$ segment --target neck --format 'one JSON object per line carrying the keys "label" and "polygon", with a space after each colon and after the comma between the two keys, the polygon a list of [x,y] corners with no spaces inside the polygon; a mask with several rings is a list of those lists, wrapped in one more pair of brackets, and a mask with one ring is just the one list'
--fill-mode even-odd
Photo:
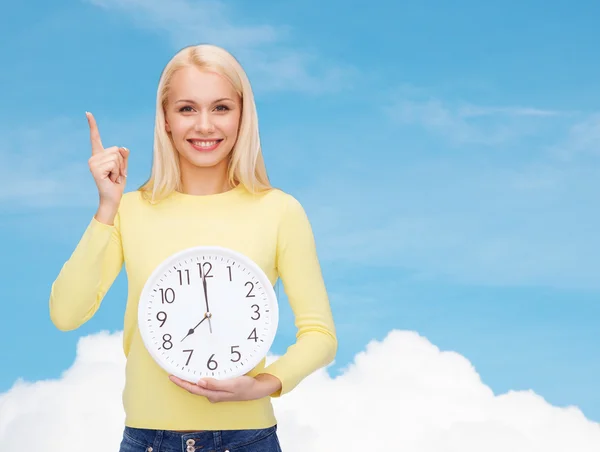
{"label": "neck", "polygon": [[211,195],[225,192],[233,188],[228,182],[227,177],[227,169],[225,165],[219,165],[225,168],[214,167],[206,168],[185,165],[182,165],[181,170],[182,191],[186,194],[195,195]]}

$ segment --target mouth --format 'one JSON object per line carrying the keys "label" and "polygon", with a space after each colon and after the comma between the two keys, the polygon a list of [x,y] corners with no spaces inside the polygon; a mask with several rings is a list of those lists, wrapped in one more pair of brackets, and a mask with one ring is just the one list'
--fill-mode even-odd
{"label": "mouth", "polygon": [[192,139],[187,140],[192,146],[192,147],[198,151],[211,151],[216,149],[223,140],[223,139],[204,140]]}

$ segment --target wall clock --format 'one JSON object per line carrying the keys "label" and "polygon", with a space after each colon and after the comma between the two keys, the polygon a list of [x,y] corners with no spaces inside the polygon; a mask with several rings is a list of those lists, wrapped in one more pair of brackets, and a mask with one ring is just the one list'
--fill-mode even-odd
{"label": "wall clock", "polygon": [[234,250],[217,246],[201,246],[185,249],[173,254],[156,267],[146,282],[141,294],[138,309],[138,326],[144,345],[152,357],[165,371],[187,381],[195,383],[201,378],[228,379],[243,375],[253,369],[266,355],[274,340],[278,325],[279,314],[277,297],[269,279],[259,266],[248,257]]}

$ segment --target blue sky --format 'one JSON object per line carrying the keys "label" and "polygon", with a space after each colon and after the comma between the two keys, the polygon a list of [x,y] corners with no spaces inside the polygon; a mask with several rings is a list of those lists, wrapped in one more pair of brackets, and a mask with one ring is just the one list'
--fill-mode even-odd
{"label": "blue sky", "polygon": [[[4,8],[5,24],[0,31],[1,83],[5,90],[0,108],[0,261],[3,299],[0,393],[8,391],[18,378],[33,381],[59,377],[73,362],[78,339],[102,330],[117,331],[122,328],[126,282],[122,273],[93,319],[75,332],[61,333],[50,322],[47,305],[50,286],[95,211],[97,196],[87,163],[90,153],[85,110],[95,113],[105,146],[124,145],[131,149],[127,191],[142,184],[150,169],[156,84],[163,66],[180,47],[203,41],[225,46],[241,60],[255,88],[265,158],[272,182],[301,200],[312,222],[338,328],[340,349],[331,375],[339,374],[372,339],[381,340],[393,329],[416,331],[442,350],[452,350],[467,358],[494,393],[531,389],[555,406],[577,405],[589,419],[600,421],[599,361],[600,217],[597,207],[600,171],[600,63],[597,57],[599,3],[590,1],[506,2],[491,5],[474,1],[367,2],[353,7],[344,2],[226,2],[92,0],[88,1],[14,2]],[[292,315],[283,303],[281,327],[274,349],[279,355],[293,339]]]}

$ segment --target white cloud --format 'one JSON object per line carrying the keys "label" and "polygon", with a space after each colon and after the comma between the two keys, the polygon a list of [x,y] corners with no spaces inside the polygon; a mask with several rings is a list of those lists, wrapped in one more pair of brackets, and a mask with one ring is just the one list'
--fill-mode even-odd
{"label": "white cloud", "polygon": [[551,154],[563,161],[571,161],[586,158],[600,156],[600,113],[596,113],[583,118],[569,128],[568,133],[564,141],[550,149]]}
{"label": "white cloud", "polygon": [[466,104],[458,107],[457,113],[462,118],[470,117],[496,115],[519,116],[536,116],[547,117],[560,115],[561,112],[528,107],[496,107],[482,106]]}
{"label": "white cloud", "polygon": [[[31,439],[31,428],[35,426],[35,447],[59,452],[80,451],[82,447],[96,447],[98,451],[119,449],[114,444],[115,439],[121,432],[120,424],[125,418],[120,406],[123,381],[124,363],[123,355],[119,340],[120,334],[110,336],[104,332],[96,335],[83,338],[79,341],[76,361],[72,367],[66,370],[60,380],[45,380],[32,383],[18,380],[8,392],[0,396],[0,444],[3,452],[15,452],[23,449],[23,445]],[[92,435],[94,428],[102,424],[103,435]]]}
{"label": "white cloud", "polygon": [[452,144],[461,145],[470,144],[490,146],[500,145],[531,135],[539,134],[539,129],[535,124],[544,124],[543,121],[553,117],[565,116],[566,112],[541,109],[532,107],[510,106],[504,107],[477,105],[466,103],[448,103],[436,98],[428,97],[424,98],[418,89],[401,88],[395,100],[385,110],[392,120],[399,124],[421,127],[431,133],[441,136],[446,139]]}
{"label": "white cloud", "polygon": [[340,63],[334,64],[329,60],[319,55],[285,44],[291,33],[290,27],[283,25],[274,26],[269,24],[248,25],[243,19],[243,14],[234,12],[233,8],[225,2],[217,0],[203,1],[175,0],[167,2],[160,0],[85,0],[94,5],[109,10],[123,11],[137,27],[155,32],[166,34],[177,50],[189,45],[199,43],[209,43],[219,45],[232,52],[246,69],[255,88],[264,91],[276,91],[283,90],[316,93],[332,93],[345,88],[357,74],[356,68]]}
{"label": "white cloud", "polygon": [[231,22],[232,10],[226,3],[218,0],[203,1],[172,0],[165,2],[157,0],[86,0],[91,4],[105,9],[118,10],[128,14],[138,27],[154,31],[163,31],[168,32],[175,46],[189,45],[189,40],[210,41],[218,39],[221,44],[228,47],[233,46],[237,48],[254,47],[276,42],[285,32],[285,28],[268,25],[236,25]]}
{"label": "white cloud", "polygon": [[[556,408],[531,391],[512,391],[497,396],[482,382],[470,362],[458,353],[442,351],[414,332],[393,331],[382,342],[372,341],[340,377],[330,378],[324,369],[311,375],[295,390],[274,402],[279,422],[279,435],[285,452],[388,450],[412,452],[539,452],[590,452],[600,450],[600,425],[587,419],[577,407]],[[49,452],[80,451],[83,444],[88,452],[118,449],[124,417],[121,402],[124,368],[120,334],[100,333],[80,339],[75,363],[59,379],[27,383],[19,380],[8,392],[0,395],[0,442],[3,452],[20,452],[35,425],[35,446]],[[97,435],[98,424],[103,424],[103,435]]]}

